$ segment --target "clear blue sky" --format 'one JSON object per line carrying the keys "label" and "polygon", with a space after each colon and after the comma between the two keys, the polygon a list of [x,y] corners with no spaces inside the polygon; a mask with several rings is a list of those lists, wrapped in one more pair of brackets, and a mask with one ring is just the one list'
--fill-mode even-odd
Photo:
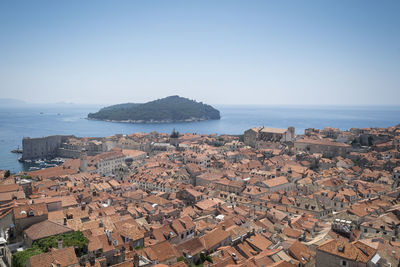
{"label": "clear blue sky", "polygon": [[313,104],[398,105],[400,97],[400,1],[349,1],[345,0],[317,1],[245,1],[199,0],[121,1],[50,1],[0,1],[0,98],[16,98],[31,102],[64,102],[110,104],[124,102],[141,102],[176,94],[213,104]]}

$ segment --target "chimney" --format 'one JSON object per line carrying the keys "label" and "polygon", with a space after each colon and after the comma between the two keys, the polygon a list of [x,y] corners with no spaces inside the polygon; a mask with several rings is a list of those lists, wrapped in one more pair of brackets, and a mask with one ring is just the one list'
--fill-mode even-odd
{"label": "chimney", "polygon": [[63,245],[63,241],[60,237],[57,242],[58,246],[58,249],[62,249]]}
{"label": "chimney", "polygon": [[89,260],[90,266],[94,266],[95,264],[95,256],[94,255],[90,255],[89,258]]}
{"label": "chimney", "polygon": [[133,267],[139,267],[139,256],[135,251],[133,262]]}
{"label": "chimney", "polygon": [[278,167],[276,169],[276,176],[280,176],[281,174],[281,169],[282,168]]}
{"label": "chimney", "polygon": [[225,231],[226,229],[225,225],[223,223],[222,228],[222,230]]}
{"label": "chimney", "polygon": [[81,267],[85,267],[86,265],[86,258],[85,257],[81,257],[79,260],[79,263]]}
{"label": "chimney", "polygon": [[125,246],[122,246],[120,251],[121,253],[122,262],[125,261],[125,257],[126,257],[125,253],[126,249]]}
{"label": "chimney", "polygon": [[237,263],[238,259],[235,253],[232,253],[232,258],[235,263],[236,265]]}
{"label": "chimney", "polygon": [[109,245],[111,245],[112,241],[112,236],[110,231],[108,230],[104,231],[106,232],[106,234]]}

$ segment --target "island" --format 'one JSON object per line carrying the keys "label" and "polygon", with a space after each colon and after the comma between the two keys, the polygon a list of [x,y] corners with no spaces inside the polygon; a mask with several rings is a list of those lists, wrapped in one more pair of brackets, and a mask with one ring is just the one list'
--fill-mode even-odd
{"label": "island", "polygon": [[216,120],[220,119],[220,112],[211,106],[206,104],[175,95],[141,104],[133,103],[127,103],[114,105],[103,108],[97,112],[88,114],[88,119],[109,121],[116,122],[143,123],[159,123],[182,122],[189,122],[209,120]]}

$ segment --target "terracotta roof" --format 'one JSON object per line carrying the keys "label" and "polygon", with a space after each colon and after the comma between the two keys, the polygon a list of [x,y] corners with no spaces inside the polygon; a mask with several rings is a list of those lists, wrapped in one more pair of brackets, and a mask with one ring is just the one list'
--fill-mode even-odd
{"label": "terracotta roof", "polygon": [[14,210],[14,217],[15,219],[19,219],[28,217],[29,212],[33,212],[33,216],[39,216],[48,214],[48,212],[47,207],[45,203],[40,203],[38,204],[27,204],[20,206],[15,207]]}
{"label": "terracotta roof", "polygon": [[0,202],[4,202],[11,201],[14,199],[24,199],[26,197],[24,192],[22,191],[12,191],[10,192],[4,192],[0,193]]}
{"label": "terracotta roof", "polygon": [[219,228],[216,228],[210,232],[200,237],[200,239],[203,245],[207,250],[214,247],[215,246],[222,241],[230,237],[230,233]]}
{"label": "terracotta roof", "polygon": [[218,204],[219,203],[224,203],[221,200],[215,199],[214,200],[210,199],[206,199],[204,200],[199,202],[195,204],[196,207],[202,210],[205,210],[216,207]]}
{"label": "terracotta roof", "polygon": [[22,187],[17,184],[8,184],[6,185],[0,185],[0,193],[16,191],[22,190]]}
{"label": "terracotta roof", "polygon": [[331,239],[325,242],[317,247],[318,250],[350,260],[366,263],[376,254],[377,250],[368,246],[368,245],[362,243],[358,241],[351,243],[340,240]]}
{"label": "terracotta roof", "polygon": [[343,143],[338,142],[334,142],[329,140],[323,139],[325,140],[307,139],[299,139],[301,140],[296,140],[295,143],[315,144],[320,145],[325,145],[341,147],[350,147],[350,145]]}
{"label": "terracotta roof", "polygon": [[177,252],[178,250],[179,254],[184,255],[184,253],[188,253],[189,255],[193,256],[199,253],[203,250],[204,250],[204,247],[202,243],[198,237],[195,237],[176,246]]}
{"label": "terracotta roof", "polygon": [[129,157],[134,158],[140,156],[145,156],[146,154],[147,153],[139,150],[123,149],[122,152],[126,157]]}
{"label": "terracotta roof", "polygon": [[198,197],[204,195],[204,194],[200,192],[189,188],[185,188],[184,190],[188,192],[190,194],[195,197]]}
{"label": "terracotta roof", "polygon": [[167,241],[165,241],[151,246],[149,247],[153,253],[153,254],[158,261],[161,262],[174,258],[178,257],[179,255],[175,248]]}
{"label": "terracotta roof", "polygon": [[77,258],[73,247],[67,247],[69,248],[65,248],[58,250],[52,251],[38,255],[33,256],[29,259],[30,265],[32,267],[37,267],[52,266],[53,262],[61,267],[65,267],[70,266],[76,264],[78,264],[78,258]]}
{"label": "terracotta roof", "polygon": [[250,237],[245,241],[248,243],[254,248],[258,249],[261,251],[266,250],[271,244],[272,246],[272,242],[260,234],[256,234],[256,235]]}
{"label": "terracotta roof", "polygon": [[260,130],[260,132],[267,133],[273,133],[282,134],[288,131],[286,130],[288,129],[273,128],[261,127]]}
{"label": "terracotta roof", "polygon": [[31,226],[24,231],[29,238],[34,241],[40,239],[64,233],[72,232],[74,230],[73,229],[51,221],[46,220],[41,222],[40,222]]}
{"label": "terracotta roof", "polygon": [[138,227],[134,225],[129,223],[126,223],[122,225],[122,226],[119,230],[122,236],[126,237],[130,236],[128,237],[130,238],[134,241],[145,238],[144,237],[144,234]]}
{"label": "terracotta roof", "polygon": [[49,203],[61,201],[62,207],[68,207],[75,206],[78,204],[74,196],[70,195],[71,196],[53,197],[39,198],[34,200],[36,204],[37,203]]}
{"label": "terracotta roof", "polygon": [[63,175],[74,174],[78,172],[80,161],[79,159],[69,159],[65,161],[65,163],[60,166],[55,167],[51,168],[45,168],[40,170],[29,172],[26,174],[33,177],[40,177],[45,178],[54,177],[58,177]]}
{"label": "terracotta roof", "polygon": [[282,176],[280,177],[279,177],[271,179],[264,180],[263,183],[269,188],[277,186],[288,183],[288,181],[286,177]]}
{"label": "terracotta roof", "polygon": [[315,252],[309,249],[307,246],[296,240],[288,249],[289,253],[297,260],[301,262],[302,264],[306,264],[306,263],[311,261],[315,256]]}
{"label": "terracotta roof", "polygon": [[292,238],[299,238],[301,236],[302,232],[302,231],[294,229],[289,227],[285,227],[282,232],[285,235]]}

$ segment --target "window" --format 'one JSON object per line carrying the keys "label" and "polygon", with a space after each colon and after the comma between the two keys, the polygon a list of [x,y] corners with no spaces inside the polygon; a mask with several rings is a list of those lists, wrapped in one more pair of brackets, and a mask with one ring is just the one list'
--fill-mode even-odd
{"label": "window", "polygon": [[341,266],[347,266],[347,261],[343,260],[341,260]]}
{"label": "window", "polygon": [[367,228],[364,228],[364,233],[367,233]]}

